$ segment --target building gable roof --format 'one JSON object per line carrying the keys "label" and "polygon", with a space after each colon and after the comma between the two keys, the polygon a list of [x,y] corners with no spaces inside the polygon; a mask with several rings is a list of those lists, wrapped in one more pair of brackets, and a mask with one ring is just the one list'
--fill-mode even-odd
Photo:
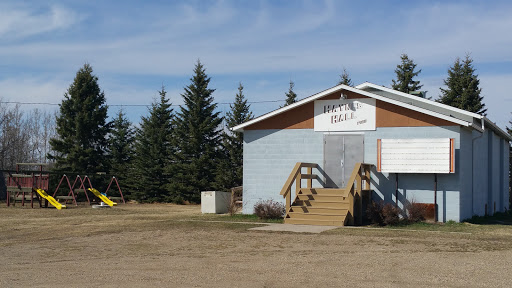
{"label": "building gable roof", "polygon": [[488,127],[502,137],[506,138],[508,141],[512,141],[512,137],[497,126],[484,116],[463,110],[443,104],[423,98],[411,95],[367,82],[354,87],[343,85],[338,85],[303,99],[290,105],[282,107],[251,120],[231,128],[232,131],[239,132],[244,131],[244,128],[264,120],[275,116],[303,105],[322,98],[333,93],[340,92],[340,97],[342,91],[349,91],[418,112],[435,117],[466,127],[470,127],[483,133],[485,127]]}

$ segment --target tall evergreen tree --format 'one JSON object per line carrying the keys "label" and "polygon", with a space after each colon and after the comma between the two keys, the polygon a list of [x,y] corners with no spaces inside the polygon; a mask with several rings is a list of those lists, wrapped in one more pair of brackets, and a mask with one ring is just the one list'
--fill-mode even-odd
{"label": "tall evergreen tree", "polygon": [[392,89],[406,93],[410,93],[410,92],[419,90],[424,85],[420,85],[420,81],[415,81],[412,79],[420,74],[421,70],[415,71],[417,64],[415,64],[413,60],[409,58],[407,54],[401,54],[401,64],[397,65],[395,71],[397,79],[392,81]]}
{"label": "tall evergreen tree", "polygon": [[285,105],[283,106],[287,106],[296,102],[297,102],[296,97],[297,99],[297,95],[293,90],[295,85],[293,81],[290,81],[289,86],[289,91],[285,93],[286,98]]}
{"label": "tall evergreen tree", "polygon": [[458,57],[451,68],[448,69],[448,78],[444,80],[444,84],[448,87],[446,89],[440,88],[442,96],[437,101],[441,103],[471,112],[477,113],[485,116],[487,110],[484,103],[482,101],[484,96],[480,96],[481,92],[481,88],[479,88],[479,80],[472,63],[473,59],[468,54],[462,62]]}
{"label": "tall evergreen tree", "polygon": [[159,92],[160,96],[159,102],[153,103],[150,109],[150,115],[147,117],[142,117],[140,127],[136,131],[135,154],[133,172],[133,179],[136,179],[131,197],[136,200],[142,202],[164,202],[172,200],[166,187],[172,179],[166,170],[170,162],[171,155],[174,151],[171,143],[171,139],[173,132],[173,110],[166,95],[167,94],[163,86]]}
{"label": "tall evergreen tree", "polygon": [[134,155],[134,148],[135,132],[130,121],[126,117],[125,113],[121,109],[113,121],[112,129],[109,140],[110,159],[111,165],[110,173],[116,177],[122,182],[125,187],[128,183],[128,176]]}
{"label": "tall evergreen tree", "polygon": [[194,76],[190,79],[191,84],[184,88],[184,92],[182,95],[184,102],[176,116],[175,141],[177,150],[173,157],[176,164],[172,170],[177,179],[169,186],[175,198],[180,197],[184,200],[198,203],[200,200],[200,192],[210,190],[215,186],[215,178],[217,166],[216,160],[219,155],[221,143],[221,127],[222,118],[218,116],[220,112],[215,112],[217,105],[214,101],[212,94],[215,90],[208,88],[210,79],[205,72],[205,68],[198,59],[194,69]]}
{"label": "tall evergreen tree", "polygon": [[343,72],[340,76],[340,81],[339,79],[338,85],[345,85],[353,87],[353,83],[349,75],[349,74],[345,68],[343,68]]}
{"label": "tall evergreen tree", "polygon": [[[242,184],[243,176],[243,133],[235,132],[223,132],[223,169],[218,169],[217,182],[218,189],[226,189],[243,185]],[[253,115],[243,93],[244,86],[239,82],[238,92],[235,97],[235,102],[229,106],[231,110],[226,113],[226,124],[229,129],[252,119],[253,119]]]}
{"label": "tall evergreen tree", "polygon": [[51,160],[56,160],[56,169],[81,173],[105,171],[109,169],[106,155],[106,151],[108,144],[107,135],[112,124],[106,120],[108,107],[105,103],[106,99],[98,84],[98,79],[93,73],[92,67],[88,64],[84,64],[78,71],[73,82],[64,95],[64,99],[60,105],[60,113],[56,119],[56,130],[59,137],[50,139],[50,144],[54,152],[48,156]]}

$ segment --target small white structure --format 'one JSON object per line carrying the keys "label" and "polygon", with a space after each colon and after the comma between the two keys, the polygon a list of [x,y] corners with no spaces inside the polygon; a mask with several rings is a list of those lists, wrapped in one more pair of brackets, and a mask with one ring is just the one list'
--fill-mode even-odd
{"label": "small white structure", "polygon": [[202,191],[201,194],[201,211],[203,214],[208,213],[217,213],[215,214],[227,213],[229,206],[231,197],[231,193],[227,192],[215,191]]}

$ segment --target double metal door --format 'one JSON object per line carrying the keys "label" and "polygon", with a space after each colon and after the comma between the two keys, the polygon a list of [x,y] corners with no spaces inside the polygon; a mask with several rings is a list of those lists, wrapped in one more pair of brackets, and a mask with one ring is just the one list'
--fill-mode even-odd
{"label": "double metal door", "polygon": [[324,135],[324,157],[325,187],[330,188],[341,188],[345,187],[350,177],[356,163],[363,162],[364,156],[364,135]]}

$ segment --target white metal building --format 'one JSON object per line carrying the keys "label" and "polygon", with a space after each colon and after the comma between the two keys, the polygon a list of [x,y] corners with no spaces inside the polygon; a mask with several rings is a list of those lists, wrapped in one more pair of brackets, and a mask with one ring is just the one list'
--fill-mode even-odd
{"label": "white metal building", "polygon": [[[291,105],[286,106],[234,127],[233,131],[244,132],[244,213],[253,213],[253,206],[258,200],[269,199],[283,201],[279,193],[296,162],[318,163],[323,175],[313,183],[318,187],[344,187],[356,162],[373,163],[371,178],[372,199],[395,203],[402,207],[412,199],[419,203],[435,203],[434,188],[437,193],[437,216],[440,221],[460,221],[476,215],[492,214],[509,208],[509,143],[512,137],[484,116],[466,111],[369,83],[364,83],[355,87],[339,85],[311,96]],[[396,187],[398,181],[398,194]]]}

